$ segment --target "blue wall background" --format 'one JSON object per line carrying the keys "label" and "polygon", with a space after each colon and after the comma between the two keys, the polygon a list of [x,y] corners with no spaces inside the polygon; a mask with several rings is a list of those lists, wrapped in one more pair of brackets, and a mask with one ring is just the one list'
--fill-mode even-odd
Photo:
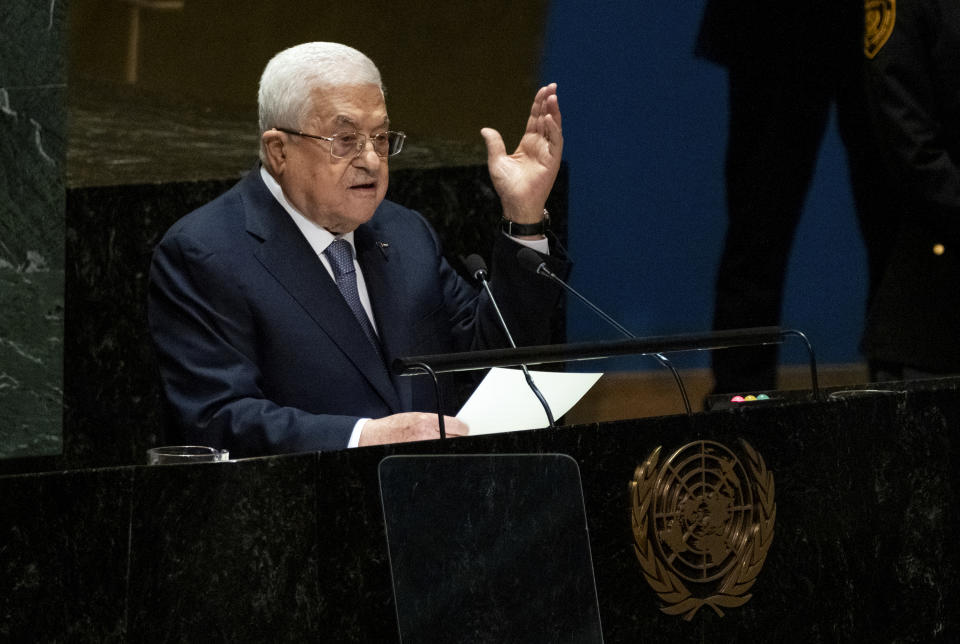
{"label": "blue wall background", "polygon": [[[570,250],[575,262],[572,284],[636,334],[643,336],[710,330],[712,316],[714,276],[725,231],[723,172],[727,119],[726,70],[692,56],[704,0],[669,2],[600,2],[590,6],[571,0],[554,0],[550,6],[541,76],[545,82],[558,82],[565,137],[564,155],[570,169]],[[848,182],[845,154],[833,124],[826,136],[791,257],[781,324],[806,332],[821,364],[856,362],[866,288],[865,256],[856,224]],[[571,342],[619,337],[578,302],[569,302],[568,335]],[[798,341],[787,341],[781,363],[803,363],[807,358]],[[707,366],[705,353],[671,356],[680,367]],[[657,368],[650,360],[630,368]]]}

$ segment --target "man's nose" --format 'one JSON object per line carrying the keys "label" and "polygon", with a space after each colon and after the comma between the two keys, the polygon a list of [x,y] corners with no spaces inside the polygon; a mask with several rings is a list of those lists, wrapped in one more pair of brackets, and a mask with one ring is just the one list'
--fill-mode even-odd
{"label": "man's nose", "polygon": [[367,137],[364,141],[363,146],[354,158],[355,163],[359,162],[360,165],[364,167],[378,167],[382,159],[376,152],[373,139]]}

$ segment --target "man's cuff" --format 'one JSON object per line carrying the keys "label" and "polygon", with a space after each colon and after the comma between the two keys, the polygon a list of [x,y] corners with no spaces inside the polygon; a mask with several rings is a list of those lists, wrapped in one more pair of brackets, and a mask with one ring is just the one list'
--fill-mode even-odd
{"label": "man's cuff", "polygon": [[526,246],[545,255],[549,255],[549,241],[546,237],[534,240],[522,239],[509,235],[504,232],[503,235],[519,244]]}
{"label": "man's cuff", "polygon": [[361,433],[365,425],[369,418],[361,418],[355,424],[350,437],[347,448],[354,448],[358,446]]}

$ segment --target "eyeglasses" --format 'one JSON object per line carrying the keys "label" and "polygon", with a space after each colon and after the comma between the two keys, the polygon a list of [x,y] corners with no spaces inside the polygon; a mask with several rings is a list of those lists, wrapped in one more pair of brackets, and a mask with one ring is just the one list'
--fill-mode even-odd
{"label": "eyeglasses", "polygon": [[288,134],[323,140],[329,142],[331,155],[337,159],[358,157],[366,148],[366,143],[368,139],[372,142],[374,151],[379,157],[384,158],[394,156],[400,152],[406,137],[405,133],[394,131],[385,131],[369,137],[358,132],[339,133],[329,137],[309,134],[280,127],[273,128]]}

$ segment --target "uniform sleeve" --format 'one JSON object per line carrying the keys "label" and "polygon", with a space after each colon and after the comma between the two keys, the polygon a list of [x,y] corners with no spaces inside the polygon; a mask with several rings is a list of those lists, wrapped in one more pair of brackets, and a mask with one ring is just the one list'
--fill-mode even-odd
{"label": "uniform sleeve", "polygon": [[[957,43],[944,43],[945,35],[957,29],[958,25],[945,28],[935,2],[899,2],[890,36],[875,57],[866,61],[867,87],[876,128],[882,146],[887,152],[886,161],[901,188],[911,214],[920,217],[942,232],[960,237],[960,179],[955,136],[959,124],[947,122],[950,114],[948,91],[957,89],[953,80],[947,88],[938,78],[944,51],[958,51]],[[960,13],[953,11],[955,23]]]}

